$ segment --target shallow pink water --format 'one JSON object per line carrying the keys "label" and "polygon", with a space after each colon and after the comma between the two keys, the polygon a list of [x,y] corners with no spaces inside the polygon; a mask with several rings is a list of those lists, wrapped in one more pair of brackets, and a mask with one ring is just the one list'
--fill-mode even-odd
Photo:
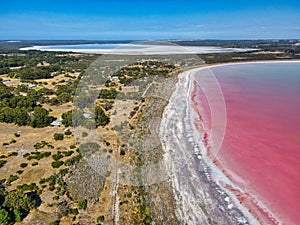
{"label": "shallow pink water", "polygon": [[[227,113],[227,126],[224,141],[221,150],[218,155],[218,159],[229,173],[237,175],[240,179],[239,186],[253,196],[260,200],[285,224],[299,224],[300,218],[300,178],[299,174],[300,170],[300,63],[267,63],[265,64],[250,64],[216,67],[212,70],[220,84],[224,95]],[[206,102],[202,107],[202,116],[208,113]]]}

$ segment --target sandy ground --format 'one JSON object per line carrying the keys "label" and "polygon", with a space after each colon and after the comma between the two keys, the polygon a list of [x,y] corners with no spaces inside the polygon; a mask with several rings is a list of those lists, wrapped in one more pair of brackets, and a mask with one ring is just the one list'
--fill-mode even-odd
{"label": "sandy ground", "polygon": [[[6,179],[9,175],[17,173],[15,172],[21,169],[20,164],[24,162],[29,164],[24,170],[24,173],[19,177],[21,178],[13,183],[12,187],[19,184],[23,183],[32,182],[37,182],[43,177],[47,177],[52,174],[56,171],[51,167],[52,158],[50,157],[38,161],[39,165],[34,167],[30,164],[36,160],[29,161],[22,156],[26,153],[35,152],[34,144],[35,144],[41,141],[45,141],[53,145],[55,149],[50,149],[46,147],[38,151],[49,151],[55,153],[59,147],[61,150],[68,149],[70,145],[75,144],[75,139],[71,136],[67,137],[66,135],[64,141],[56,141],[52,138],[54,133],[62,133],[65,128],[56,126],[57,127],[33,128],[28,126],[24,126],[20,127],[15,125],[10,124],[0,123],[0,154],[6,155],[11,152],[16,152],[19,154],[14,157],[10,157],[4,167],[0,168],[0,179]],[[18,142],[3,147],[3,143],[12,141],[10,140],[14,139]],[[19,133],[21,137],[15,137],[14,133]]]}

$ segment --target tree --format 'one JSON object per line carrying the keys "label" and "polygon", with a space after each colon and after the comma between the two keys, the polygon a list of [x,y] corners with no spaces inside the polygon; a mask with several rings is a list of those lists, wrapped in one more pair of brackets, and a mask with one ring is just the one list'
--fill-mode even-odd
{"label": "tree", "polygon": [[72,126],[72,110],[69,111],[62,114],[62,125],[63,123],[66,127],[71,126]]}
{"label": "tree", "polygon": [[21,222],[22,220],[22,214],[20,210],[19,209],[15,209],[13,210],[14,216],[15,223],[16,222]]}
{"label": "tree", "polygon": [[5,200],[3,204],[4,207],[7,207],[11,209],[18,209],[23,210],[26,212],[27,212],[31,209],[33,209],[36,205],[36,200],[24,193],[20,190],[13,190],[15,191],[11,191],[5,196]]}
{"label": "tree", "polygon": [[34,108],[34,113],[33,115],[34,117],[31,122],[31,126],[34,127],[39,127],[37,128],[48,126],[50,122],[49,112],[45,109],[41,107],[38,106]]}
{"label": "tree", "polygon": [[86,210],[87,206],[87,200],[85,199],[81,200],[78,202],[78,208],[81,209]]}
{"label": "tree", "polygon": [[13,123],[15,119],[15,115],[13,114],[15,114],[14,109],[7,107],[3,107],[5,108],[1,108],[0,113],[0,122]]}
{"label": "tree", "polygon": [[71,94],[64,92],[62,93],[59,95],[58,94],[58,99],[61,103],[65,103],[71,101],[72,97]]}
{"label": "tree", "polygon": [[0,100],[4,99],[5,98],[9,98],[13,96],[11,92],[10,93],[10,88],[5,85],[2,83],[0,83]]}
{"label": "tree", "polygon": [[117,96],[119,92],[115,90],[117,89],[113,88],[110,88],[112,89],[102,89],[99,94],[99,98],[108,99],[115,99]]}
{"label": "tree", "polygon": [[15,120],[14,122],[18,125],[20,126],[27,125],[30,120],[30,118],[27,112],[24,108],[18,108],[18,106],[15,110]]}
{"label": "tree", "polygon": [[5,188],[1,186],[2,184],[0,186],[0,204],[1,206],[4,201],[4,198],[6,194]]}
{"label": "tree", "polygon": [[55,133],[54,136],[54,140],[57,140],[55,141],[59,140],[63,140],[64,139],[64,135],[60,133]]}
{"label": "tree", "polygon": [[62,161],[55,161],[51,163],[52,167],[54,168],[58,168],[64,164],[64,162]]}
{"label": "tree", "polygon": [[12,220],[11,219],[9,215],[9,212],[4,209],[0,209],[0,223],[1,225],[5,225],[10,224],[8,223]]}
{"label": "tree", "polygon": [[106,115],[103,110],[100,106],[96,106],[95,109],[95,116],[96,126],[104,126],[108,124],[110,120],[111,119],[107,116]]}

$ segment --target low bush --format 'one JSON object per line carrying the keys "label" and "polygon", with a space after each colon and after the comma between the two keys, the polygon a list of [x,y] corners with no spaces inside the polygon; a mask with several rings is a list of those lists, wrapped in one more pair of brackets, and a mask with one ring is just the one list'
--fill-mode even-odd
{"label": "low bush", "polygon": [[57,161],[62,158],[64,157],[61,152],[57,152],[56,154],[52,155],[53,160]]}
{"label": "low bush", "polygon": [[58,141],[59,140],[63,140],[64,139],[64,135],[60,133],[55,133],[54,136],[54,140]]}
{"label": "low bush", "polygon": [[28,166],[28,164],[26,163],[21,163],[20,166],[22,168],[24,168]]}
{"label": "low bush", "polygon": [[55,162],[51,162],[53,163],[51,164],[53,168],[58,168],[64,164],[64,162],[62,161],[53,161]]}

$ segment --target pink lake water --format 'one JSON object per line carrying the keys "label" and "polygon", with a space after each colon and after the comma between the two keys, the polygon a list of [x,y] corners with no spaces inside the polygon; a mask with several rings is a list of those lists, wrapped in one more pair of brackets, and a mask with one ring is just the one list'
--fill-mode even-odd
{"label": "pink lake water", "polygon": [[[295,225],[300,223],[300,106],[300,63],[291,62],[259,63],[241,64],[220,66],[211,68],[221,87],[225,100],[227,115],[227,122],[226,131],[221,149],[218,153],[217,158],[223,169],[225,169],[229,176],[238,177],[236,181],[239,187],[244,191],[264,205],[276,218],[284,224]],[[199,101],[202,107],[198,106],[202,118],[206,117],[205,121],[210,124],[210,115],[207,102]],[[253,213],[259,217],[264,213]],[[252,211],[259,210],[253,206]],[[200,84],[202,79],[196,79]],[[204,94],[199,91],[199,97]]]}

